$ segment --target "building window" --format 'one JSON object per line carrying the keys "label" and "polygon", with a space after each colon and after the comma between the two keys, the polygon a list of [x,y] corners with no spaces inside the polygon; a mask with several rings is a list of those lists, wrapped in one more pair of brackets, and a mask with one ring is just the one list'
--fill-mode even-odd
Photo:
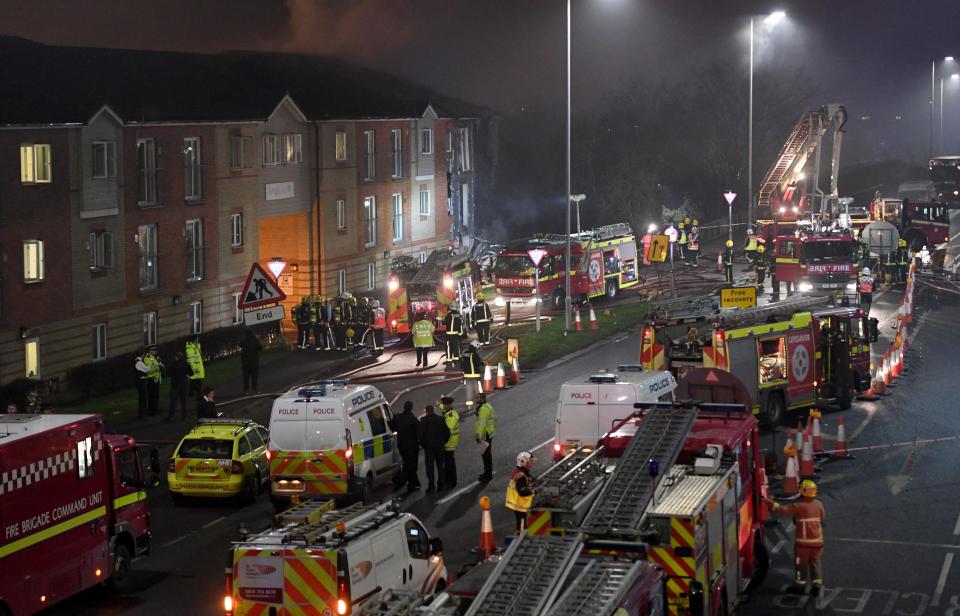
{"label": "building window", "polygon": [[190,302],[189,310],[190,322],[190,335],[196,335],[202,333],[202,302],[200,301]]}
{"label": "building window", "polygon": [[113,267],[114,263],[114,251],[113,246],[112,233],[105,231],[90,232],[88,236],[89,264],[90,269],[96,270]]}
{"label": "building window", "polygon": [[105,358],[107,354],[106,347],[106,333],[107,327],[106,323],[100,323],[94,325],[92,329],[92,360],[101,360]]}
{"label": "building window", "polygon": [[137,236],[138,248],[140,291],[151,290],[158,288],[159,281],[158,276],[158,236],[156,224],[138,225],[138,232]]}
{"label": "building window", "polygon": [[375,197],[365,197],[364,202],[365,241],[367,247],[375,246],[377,242],[377,220],[376,201]]}
{"label": "building window", "polygon": [[231,169],[251,168],[252,164],[252,136],[231,136],[230,141],[230,165]]}
{"label": "building window", "polygon": [[270,134],[264,134],[262,138],[262,158],[264,166],[273,166],[279,164],[281,157],[281,142],[280,135]]}
{"label": "building window", "polygon": [[143,206],[158,203],[157,189],[156,145],[154,139],[137,139],[137,169],[138,203]]}
{"label": "building window", "polygon": [[25,365],[25,378],[36,378],[40,376],[39,361],[39,338],[33,338],[25,341],[24,347]]}
{"label": "building window", "polygon": [[185,234],[186,238],[187,259],[186,276],[188,281],[194,281],[202,279],[204,275],[204,255],[203,232],[203,223],[202,219],[186,220]]}
{"label": "building window", "polygon": [[243,321],[243,311],[239,304],[240,302],[241,293],[237,292],[238,293],[233,293],[233,298],[234,312],[233,319],[232,323],[236,325]]}
{"label": "building window", "polygon": [[76,455],[78,476],[79,480],[93,476],[95,468],[93,438],[91,437],[86,437],[76,442]]}
{"label": "building window", "polygon": [[433,155],[433,130],[428,128],[420,129],[420,155]]}
{"label": "building window", "polygon": [[346,149],[347,151],[347,135],[345,131],[337,131],[335,138],[335,159],[338,161],[345,161],[347,156]]}
{"label": "building window", "polygon": [[364,141],[365,145],[364,156],[364,181],[369,182],[374,181],[376,176],[375,171],[375,131],[364,131]]}
{"label": "building window", "polygon": [[115,143],[111,141],[96,141],[92,143],[92,177],[96,179],[116,178],[116,150]]}
{"label": "building window", "polygon": [[51,169],[51,144],[20,144],[21,182],[26,184],[50,183],[52,178]]}
{"label": "building window", "polygon": [[346,224],[345,199],[336,199],[336,224],[338,230],[345,230],[347,226]]}
{"label": "building window", "polygon": [[143,315],[143,335],[144,346],[149,346],[157,343],[157,312],[148,312]]}
{"label": "building window", "polygon": [[45,269],[44,244],[43,240],[23,240],[23,260],[24,268],[23,270],[24,282],[30,283],[42,281],[45,277]]}
{"label": "building window", "polygon": [[392,149],[392,165],[393,167],[392,178],[403,178],[403,168],[402,133],[401,129],[394,129],[391,131]]}
{"label": "building window", "polygon": [[367,284],[367,290],[374,290],[376,287],[376,264],[377,263],[373,262],[368,263],[367,274],[368,279]]}
{"label": "building window", "polygon": [[461,167],[463,171],[467,171],[471,169],[470,129],[466,127],[459,129],[460,133],[460,141],[459,139],[460,151]]}
{"label": "building window", "polygon": [[337,271],[337,291],[338,295],[345,293],[347,288],[346,283],[346,269],[342,269]]}
{"label": "building window", "polygon": [[403,237],[403,197],[402,193],[395,193],[392,195],[393,215],[393,222],[392,226],[393,236],[393,241],[396,242],[402,241]]}
{"label": "building window", "polygon": [[422,264],[426,263],[428,256],[427,252],[422,250],[419,254],[419,262]]}
{"label": "building window", "polygon": [[203,198],[202,181],[201,146],[200,138],[194,137],[184,139],[183,149],[185,173],[185,198],[188,200],[199,200]]}
{"label": "building window", "polygon": [[231,215],[231,247],[243,247],[243,213],[235,213]]}
{"label": "building window", "polygon": [[284,134],[282,142],[283,164],[298,163],[302,161],[302,134]]}
{"label": "building window", "polygon": [[431,191],[428,189],[423,189],[419,191],[419,214],[422,216],[429,216],[431,212]]}

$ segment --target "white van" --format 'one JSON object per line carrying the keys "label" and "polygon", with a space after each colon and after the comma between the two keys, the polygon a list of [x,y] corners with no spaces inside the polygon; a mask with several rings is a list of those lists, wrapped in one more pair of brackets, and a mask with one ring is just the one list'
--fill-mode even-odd
{"label": "white van", "polygon": [[294,496],[333,498],[341,502],[360,499],[369,503],[374,486],[391,480],[399,473],[400,460],[396,447],[396,435],[390,427],[392,412],[382,393],[371,385],[351,385],[342,380],[291,389],[274,401],[270,421],[270,436],[267,454],[270,461],[271,498],[278,509],[286,508]]}
{"label": "white van", "polygon": [[677,384],[672,374],[666,371],[646,371],[639,365],[619,365],[615,372],[601,372],[567,382],[562,385],[558,404],[553,452],[555,458],[561,458],[579,446],[595,446],[602,435],[609,431],[615,422],[627,417],[634,412],[634,403],[652,403],[660,401],[673,401]]}

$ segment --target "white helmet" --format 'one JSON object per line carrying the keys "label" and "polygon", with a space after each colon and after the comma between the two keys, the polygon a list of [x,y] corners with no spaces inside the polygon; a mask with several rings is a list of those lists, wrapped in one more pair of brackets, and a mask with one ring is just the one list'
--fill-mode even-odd
{"label": "white helmet", "polygon": [[380,303],[379,300],[372,300],[370,304],[372,308],[378,308],[380,307]]}
{"label": "white helmet", "polygon": [[532,453],[528,451],[521,451],[516,457],[516,461],[517,465],[525,468],[529,468],[532,466],[535,459]]}
{"label": "white helmet", "polygon": [[871,274],[871,271],[869,267],[865,267],[864,269],[863,267],[862,274],[868,276],[872,275]]}
{"label": "white helmet", "polygon": [[479,349],[481,345],[479,341],[475,340],[473,340],[470,344],[471,347],[475,349]]}

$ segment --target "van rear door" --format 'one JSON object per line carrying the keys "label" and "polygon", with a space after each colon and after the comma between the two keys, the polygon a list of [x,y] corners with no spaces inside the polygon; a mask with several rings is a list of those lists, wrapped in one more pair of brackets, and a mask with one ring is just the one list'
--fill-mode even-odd
{"label": "van rear door", "polygon": [[349,470],[349,458],[353,451],[348,452],[349,446],[343,410],[339,400],[321,399],[307,402],[307,418],[305,430],[305,446],[302,478],[306,483],[308,492],[325,496],[346,494],[348,490]]}
{"label": "van rear door", "polygon": [[556,441],[563,446],[571,445],[575,447],[581,445],[592,445],[596,443],[600,428],[598,403],[599,399],[599,386],[595,383],[567,383],[562,386],[557,415]]}
{"label": "van rear door", "polygon": [[282,476],[296,475],[298,471],[298,465],[301,458],[301,452],[305,450],[306,405],[305,401],[281,398],[276,401],[272,410],[270,419],[268,448],[270,461],[270,474],[272,479]]}
{"label": "van rear door", "polygon": [[598,423],[595,442],[604,434],[610,431],[616,421],[625,419],[634,412],[634,403],[642,400],[640,399],[637,384],[625,382],[607,383],[600,386],[599,391]]}

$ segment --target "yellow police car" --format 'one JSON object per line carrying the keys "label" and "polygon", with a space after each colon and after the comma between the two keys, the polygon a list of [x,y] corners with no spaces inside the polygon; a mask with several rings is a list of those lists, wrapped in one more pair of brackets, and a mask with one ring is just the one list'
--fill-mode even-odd
{"label": "yellow police car", "polygon": [[269,439],[267,429],[250,419],[203,418],[180,442],[168,464],[167,475],[168,486],[175,503],[186,497],[226,497],[241,496],[245,501],[253,502],[269,477],[269,462],[266,456],[266,447]]}

